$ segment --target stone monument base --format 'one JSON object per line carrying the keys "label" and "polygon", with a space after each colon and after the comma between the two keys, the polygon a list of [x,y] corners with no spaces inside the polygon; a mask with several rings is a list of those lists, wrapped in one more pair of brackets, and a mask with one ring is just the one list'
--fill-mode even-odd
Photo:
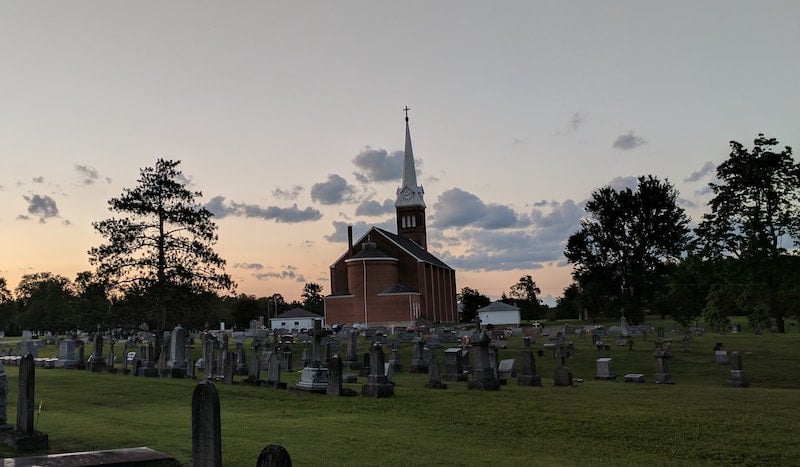
{"label": "stone monument base", "polygon": [[482,378],[484,379],[472,380],[468,382],[468,389],[476,390],[499,391],[501,384],[500,380],[495,378]]}
{"label": "stone monument base", "polygon": [[304,391],[320,393],[326,393],[328,384],[329,376],[327,368],[305,367],[301,373],[301,379],[295,386],[296,389]]}
{"label": "stone monument base", "polygon": [[368,397],[381,398],[394,396],[394,385],[390,383],[366,383],[362,385],[362,397]]}
{"label": "stone monument base", "polygon": [[749,383],[746,378],[742,370],[730,370],[730,378],[727,382],[728,387],[749,387]]}
{"label": "stone monument base", "polygon": [[518,376],[517,381],[519,386],[531,386],[542,387],[542,383],[541,376],[537,375],[531,375],[529,376]]}
{"label": "stone monument base", "polygon": [[49,449],[49,438],[47,434],[35,431],[30,433],[14,430],[10,431],[2,432],[4,443],[13,449],[23,451],[37,451]]}
{"label": "stone monument base", "polygon": [[671,378],[671,375],[664,373],[656,373],[653,379],[653,383],[658,384],[674,384],[674,382]]}
{"label": "stone monument base", "polygon": [[448,381],[453,381],[460,382],[467,381],[468,379],[468,375],[466,374],[448,374],[446,373],[442,375],[442,379]]}

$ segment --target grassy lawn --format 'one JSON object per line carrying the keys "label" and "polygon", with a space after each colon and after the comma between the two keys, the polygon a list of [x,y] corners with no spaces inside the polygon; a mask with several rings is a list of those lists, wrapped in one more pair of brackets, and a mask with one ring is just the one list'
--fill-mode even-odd
{"label": "grassy lawn", "polygon": [[[544,387],[520,387],[512,380],[498,392],[468,391],[465,383],[449,382],[449,390],[426,390],[427,375],[395,373],[396,396],[384,399],[348,398],[216,383],[221,398],[223,458],[224,465],[253,465],[262,447],[279,443],[288,449],[295,465],[587,465],[791,465],[800,460],[800,366],[797,361],[800,337],[795,329],[785,335],[749,333],[695,336],[690,354],[681,352],[681,336],[668,334],[676,358],[669,365],[675,385],[636,384],[620,382],[625,373],[644,373],[650,382],[654,372],[653,335],[646,341],[637,338],[633,351],[614,346],[609,354],[619,381],[594,381],[596,350],[589,340],[573,339],[577,354],[566,363],[583,382],[569,388],[552,386],[555,361],[549,353],[535,361]],[[186,465],[191,465],[191,396],[197,381],[149,378],[36,368],[36,404],[43,403],[36,427],[50,436],[50,452],[60,452],[145,446],[173,455]],[[751,388],[727,388],[728,367],[715,365],[712,347],[720,341],[728,351],[740,351]],[[9,420],[16,420],[17,367],[6,366],[9,382]],[[500,358],[518,358],[522,339],[513,339]],[[2,447],[0,453],[5,457],[28,455]],[[410,346],[400,352],[405,368],[410,362]],[[283,379],[293,386],[300,374],[283,374]],[[539,349],[548,338],[538,338],[532,347]],[[57,353],[55,346],[47,347],[41,354]],[[360,392],[361,379],[349,387]],[[444,348],[436,354],[442,365]]]}

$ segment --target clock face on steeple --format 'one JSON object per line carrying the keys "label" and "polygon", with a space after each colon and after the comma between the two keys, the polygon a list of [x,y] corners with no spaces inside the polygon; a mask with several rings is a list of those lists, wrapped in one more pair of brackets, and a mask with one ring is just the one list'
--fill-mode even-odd
{"label": "clock face on steeple", "polygon": [[400,193],[400,198],[403,200],[407,201],[412,199],[414,194],[408,187],[404,187],[402,191]]}

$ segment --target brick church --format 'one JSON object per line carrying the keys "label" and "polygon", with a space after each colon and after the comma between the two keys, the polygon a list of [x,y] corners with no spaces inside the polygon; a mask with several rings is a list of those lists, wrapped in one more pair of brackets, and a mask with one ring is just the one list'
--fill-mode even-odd
{"label": "brick church", "polygon": [[348,249],[330,266],[331,294],[324,297],[326,324],[364,323],[368,326],[412,325],[417,319],[424,319],[432,323],[445,323],[458,321],[455,270],[427,251],[424,192],[422,186],[417,185],[416,174],[407,113],[404,160],[401,186],[397,189],[395,202],[397,234],[374,226],[357,241],[353,242],[352,227],[348,227]]}

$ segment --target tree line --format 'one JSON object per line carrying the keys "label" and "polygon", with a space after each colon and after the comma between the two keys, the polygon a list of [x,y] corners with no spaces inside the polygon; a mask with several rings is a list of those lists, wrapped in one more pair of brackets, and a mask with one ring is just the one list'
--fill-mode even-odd
{"label": "tree line", "polygon": [[[624,316],[633,323],[641,322],[646,314],[669,315],[684,324],[700,317],[711,327],[725,326],[730,315],[746,315],[754,327],[773,323],[783,333],[786,318],[800,318],[800,166],[794,161],[790,147],[779,148],[777,139],[758,134],[751,150],[732,140],[729,158],[716,168],[716,178],[708,187],[713,196],[708,211],[695,226],[689,219],[672,184],[653,175],[639,176],[636,188],[603,187],[592,192],[578,231],[568,238],[563,255],[573,267],[572,280],[552,311],[541,302],[539,289],[530,274],[520,278],[500,300],[520,306],[523,319],[564,317],[600,320]],[[144,323],[158,334],[177,324],[199,329],[221,320],[241,328],[258,316],[272,316],[297,305],[314,312],[323,313],[322,286],[307,282],[300,300],[287,304],[279,294],[261,298],[233,294],[236,285],[224,271],[225,261],[213,250],[218,237],[211,213],[197,201],[203,194],[188,189],[176,161],[158,159],[155,166],[141,169],[138,184],[107,203],[114,217],[92,224],[106,242],[87,251],[95,271],[80,272],[74,280],[44,272],[26,275],[12,294],[0,277],[0,324],[8,333],[21,328],[59,330],[121,327],[133,330]],[[489,299],[474,288],[463,287],[457,295],[463,309],[462,321],[471,321],[479,308],[489,304]]]}
{"label": "tree line", "polygon": [[[639,176],[636,188],[617,189],[607,186],[594,191],[585,206],[586,215],[581,221],[579,230],[568,238],[564,253],[568,262],[573,265],[572,282],[564,291],[553,310],[544,310],[536,299],[538,292],[530,276],[524,276],[502,300],[517,303],[530,319],[546,316],[600,320],[624,316],[633,323],[641,322],[646,314],[669,315],[684,325],[701,318],[708,327],[719,328],[726,326],[731,315],[747,316],[752,328],[774,327],[784,333],[787,318],[800,319],[800,166],[794,161],[790,147],[779,148],[778,140],[759,134],[750,150],[736,141],[730,142],[730,157],[716,168],[716,178],[708,187],[713,196],[708,211],[694,227],[679,201],[679,194],[673,185],[652,175]],[[462,288],[459,296],[468,320],[474,317],[475,310],[490,303],[477,289]]]}

